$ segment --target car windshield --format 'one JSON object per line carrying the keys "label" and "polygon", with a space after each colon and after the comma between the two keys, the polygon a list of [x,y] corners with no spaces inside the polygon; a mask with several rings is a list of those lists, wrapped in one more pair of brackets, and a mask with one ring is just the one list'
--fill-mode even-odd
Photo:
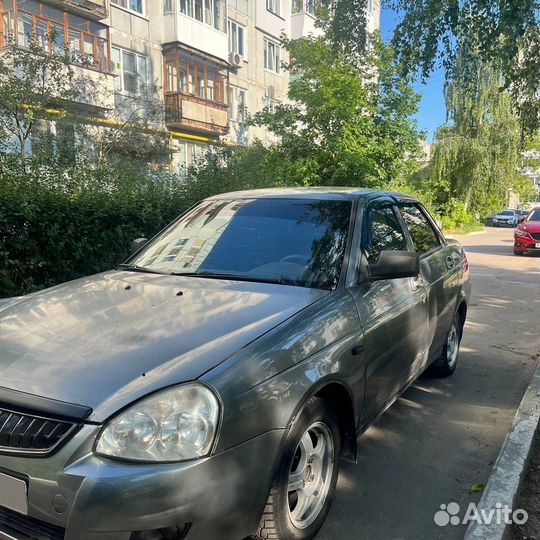
{"label": "car windshield", "polygon": [[540,208],[536,209],[534,209],[528,216],[526,219],[527,221],[540,222]]}
{"label": "car windshield", "polygon": [[514,211],[508,210],[506,211],[502,211],[500,215],[508,216],[512,216],[516,213]]}
{"label": "car windshield", "polygon": [[333,201],[264,198],[260,199],[210,200],[202,203],[179,219],[127,263],[134,269],[179,275],[239,279],[277,283],[323,289],[333,289],[337,286],[345,253],[351,214],[351,201]]}

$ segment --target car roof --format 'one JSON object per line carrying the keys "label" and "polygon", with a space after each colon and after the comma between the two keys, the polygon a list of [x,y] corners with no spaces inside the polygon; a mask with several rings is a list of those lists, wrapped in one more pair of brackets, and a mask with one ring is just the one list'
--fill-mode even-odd
{"label": "car roof", "polygon": [[373,198],[384,195],[394,198],[396,200],[415,200],[407,195],[389,191],[385,191],[350,187],[309,187],[307,188],[273,188],[232,192],[215,195],[206,200],[233,199],[244,199],[248,198],[253,199],[271,198],[292,199],[339,200],[353,200],[367,198]]}

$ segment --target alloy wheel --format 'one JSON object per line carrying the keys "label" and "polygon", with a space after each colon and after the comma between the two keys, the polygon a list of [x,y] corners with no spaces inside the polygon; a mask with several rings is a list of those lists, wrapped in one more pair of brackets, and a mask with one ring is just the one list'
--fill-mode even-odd
{"label": "alloy wheel", "polygon": [[329,428],[323,422],[316,422],[307,429],[302,436],[295,452],[288,479],[288,509],[290,520],[297,529],[304,529],[308,527],[316,520],[324,505],[330,489],[335,463],[334,442]]}

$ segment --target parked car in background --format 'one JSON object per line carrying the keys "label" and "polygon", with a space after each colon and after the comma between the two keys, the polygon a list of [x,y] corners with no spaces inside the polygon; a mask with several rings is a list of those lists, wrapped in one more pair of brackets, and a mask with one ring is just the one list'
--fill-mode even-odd
{"label": "parked car in background", "polygon": [[0,537],[63,540],[147,540],[171,538],[193,540],[238,540],[252,534],[255,539],[312,540],[329,512],[341,459],[356,460],[357,438],[427,367],[437,376],[450,376],[456,368],[471,287],[466,255],[457,241],[446,239],[424,208],[414,199],[399,194],[339,189],[267,190],[219,195],[201,202],[141,248],[121,267],[2,304],[0,317]]}
{"label": "parked car in background", "polygon": [[519,212],[515,210],[505,210],[505,211],[495,214],[492,219],[492,225],[496,227],[503,226],[507,226],[514,227],[518,225],[519,219]]}
{"label": "parked car in background", "polygon": [[523,255],[529,253],[540,252],[540,206],[531,211],[523,222],[519,224],[514,233],[514,255]]}

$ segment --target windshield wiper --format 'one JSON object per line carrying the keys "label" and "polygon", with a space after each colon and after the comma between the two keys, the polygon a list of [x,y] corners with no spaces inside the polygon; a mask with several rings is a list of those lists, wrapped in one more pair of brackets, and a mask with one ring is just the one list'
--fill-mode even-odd
{"label": "windshield wiper", "polygon": [[202,271],[200,272],[191,272],[187,273],[177,272],[172,273],[169,275],[188,277],[197,277],[211,279],[217,279],[241,281],[285,285],[284,280],[249,276],[224,273],[219,273]]}
{"label": "windshield wiper", "polygon": [[130,271],[144,273],[156,274],[165,275],[171,275],[167,272],[150,269],[145,267],[141,267],[136,265],[125,264],[121,264],[117,266],[120,269]]}

